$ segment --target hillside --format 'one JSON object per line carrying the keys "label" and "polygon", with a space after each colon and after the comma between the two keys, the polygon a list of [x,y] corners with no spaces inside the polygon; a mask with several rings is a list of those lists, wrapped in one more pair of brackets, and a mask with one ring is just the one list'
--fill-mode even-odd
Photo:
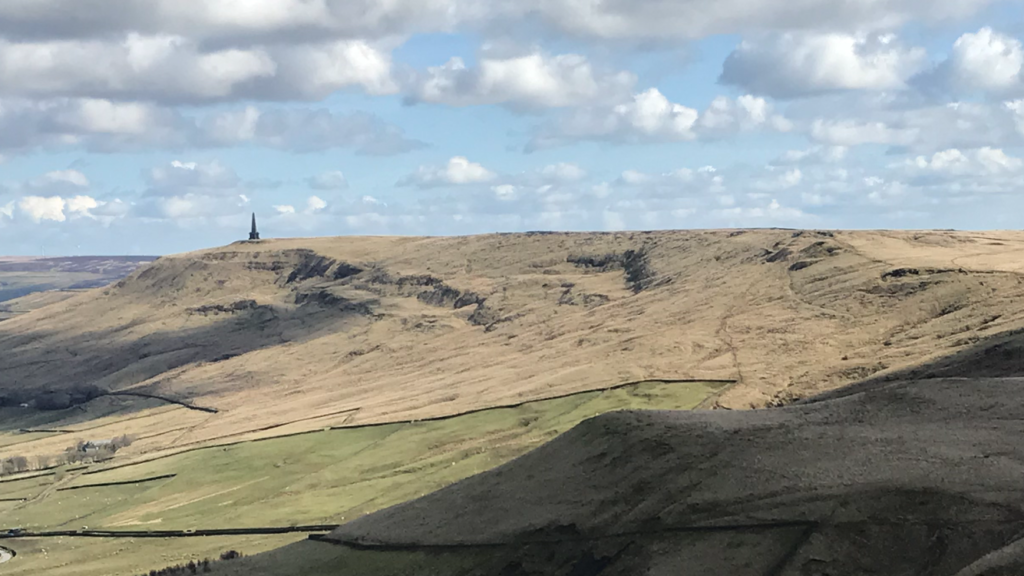
{"label": "hillside", "polygon": [[722,412],[624,411],[593,418],[525,456],[424,497],[350,522],[320,542],[299,544],[214,571],[219,574],[397,576],[411,553],[419,553],[415,572],[454,576],[580,574],[609,576],[726,574],[744,576],[852,575],[857,574],[979,576],[1019,575],[1024,567],[1024,500],[1018,487],[1024,452],[1019,441],[1024,419],[1024,378],[998,379],[935,379],[882,385],[773,410]]}
{"label": "hillside", "polygon": [[[138,456],[217,442],[256,438],[325,427],[418,419],[658,378],[737,381],[705,404],[729,408],[775,405],[870,378],[893,377],[958,353],[994,377],[1018,371],[1016,363],[997,360],[1014,354],[1017,332],[1024,324],[1024,288],[1019,275],[1024,234],[1013,232],[836,232],[753,230],[598,234],[544,233],[447,238],[341,238],[269,240],[162,258],[108,288],[90,291],[0,323],[0,395],[7,406],[38,402],[57,407],[84,402],[104,392],[153,395],[207,409],[203,411],[124,396],[97,398],[73,412],[73,422],[91,421],[90,434],[103,438],[144,429],[147,433],[125,454]],[[0,418],[8,430],[33,426],[62,427],[71,413],[0,408]],[[67,437],[36,438],[0,452],[53,453],[65,448]]]}

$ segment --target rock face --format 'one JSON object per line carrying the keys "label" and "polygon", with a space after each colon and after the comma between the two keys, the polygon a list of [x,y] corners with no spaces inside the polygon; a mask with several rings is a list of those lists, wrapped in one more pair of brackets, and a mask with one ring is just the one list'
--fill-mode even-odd
{"label": "rock face", "polygon": [[512,575],[577,573],[573,567],[599,566],[586,574],[707,574],[846,575],[861,574],[973,576],[1022,573],[1024,563],[1024,493],[1020,488],[1024,464],[1024,378],[946,379],[872,384],[779,408],[751,411],[664,412],[620,412],[594,418],[517,460],[424,497],[350,522],[330,535],[334,541],[371,546],[454,546],[497,545],[492,572]]}

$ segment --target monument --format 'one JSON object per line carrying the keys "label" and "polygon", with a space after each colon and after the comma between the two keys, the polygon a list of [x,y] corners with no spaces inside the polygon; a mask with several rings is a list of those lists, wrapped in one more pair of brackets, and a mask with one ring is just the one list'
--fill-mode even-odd
{"label": "monument", "polygon": [[254,212],[252,215],[252,221],[251,230],[249,236],[249,241],[259,240],[260,238],[259,234],[257,230],[256,219]]}

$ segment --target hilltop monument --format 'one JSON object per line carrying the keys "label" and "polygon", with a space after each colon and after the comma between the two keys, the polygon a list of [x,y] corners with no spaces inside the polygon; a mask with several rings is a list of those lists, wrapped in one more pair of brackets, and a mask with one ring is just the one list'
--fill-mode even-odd
{"label": "hilltop monument", "polygon": [[255,213],[252,213],[252,219],[251,230],[249,234],[249,240],[252,241],[261,239],[259,233],[257,229]]}

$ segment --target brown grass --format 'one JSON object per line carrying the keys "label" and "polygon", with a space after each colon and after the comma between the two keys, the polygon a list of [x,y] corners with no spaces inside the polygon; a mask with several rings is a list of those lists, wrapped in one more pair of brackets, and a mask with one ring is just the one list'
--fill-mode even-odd
{"label": "brown grass", "polygon": [[[164,258],[109,289],[91,291],[0,323],[0,395],[13,389],[59,389],[80,383],[164,395],[221,410],[214,415],[124,398],[120,410],[94,421],[87,417],[96,403],[53,416],[55,428],[71,418],[89,439],[132,432],[139,440],[123,454],[137,458],[214,442],[236,441],[330,426],[424,418],[636,381],[661,378],[734,379],[739,383],[714,400],[723,407],[744,408],[781,402],[924,363],[980,344],[987,338],[1024,326],[1024,291],[1019,278],[1024,232],[806,232],[759,230],[596,234],[527,234],[445,238],[380,237],[268,240]],[[621,265],[585,269],[566,260],[645,249],[652,275],[635,294]],[[433,301],[439,288],[408,277],[427,274],[449,287],[487,299],[455,310],[451,301]],[[69,441],[65,434],[0,445],[0,455],[44,453]],[[7,429],[21,427],[17,409],[1,409]],[[342,262],[365,271],[334,280]],[[915,268],[919,273],[883,279],[883,274],[899,268]]]}

